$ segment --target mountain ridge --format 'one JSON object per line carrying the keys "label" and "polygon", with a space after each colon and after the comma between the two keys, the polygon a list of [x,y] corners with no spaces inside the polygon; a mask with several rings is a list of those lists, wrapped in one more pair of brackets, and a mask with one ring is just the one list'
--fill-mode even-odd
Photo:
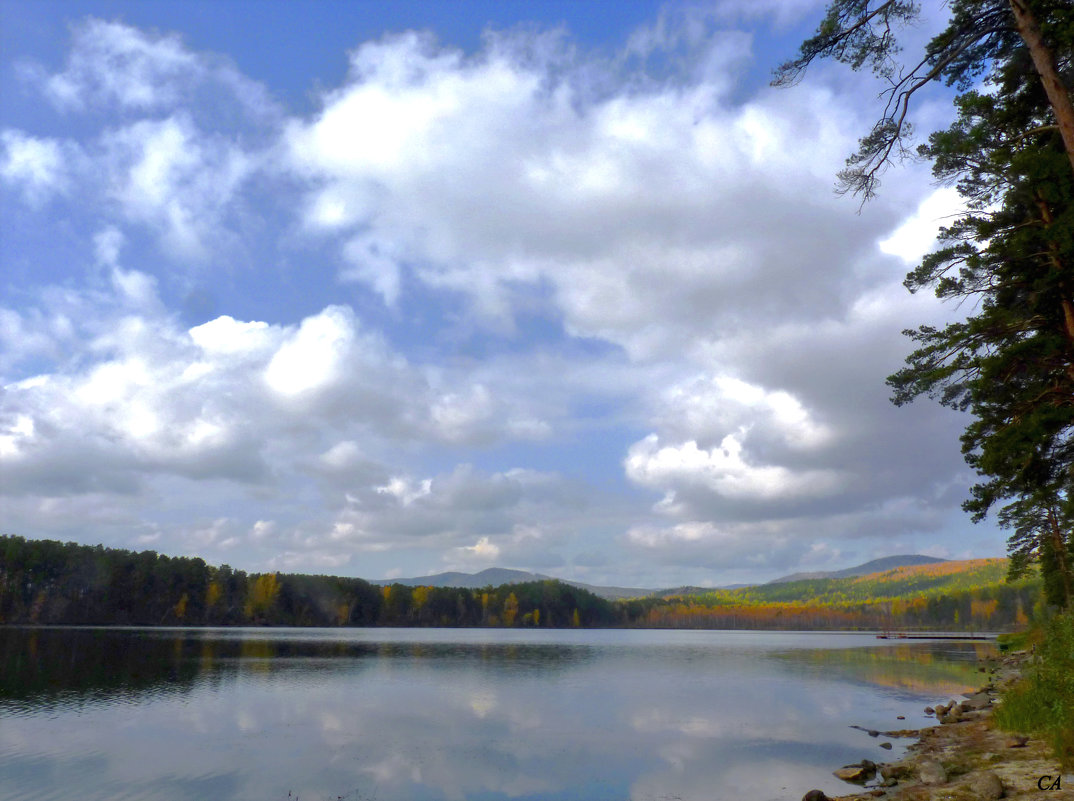
{"label": "mountain ridge", "polygon": [[776,584],[815,579],[836,578],[848,578],[882,572],[899,567],[939,563],[949,560],[918,554],[904,554],[874,559],[856,566],[835,571],[797,572],[771,580],[765,584]]}
{"label": "mountain ridge", "polygon": [[472,589],[509,584],[554,580],[592,593],[608,600],[656,596],[701,594],[716,589],[732,589],[825,578],[847,578],[882,572],[899,567],[938,563],[948,560],[917,554],[905,554],[879,558],[838,571],[803,572],[790,574],[758,585],[739,584],[716,587],[684,587],[660,589],[594,585],[522,570],[498,567],[490,567],[475,573],[451,571],[423,576],[386,579],[368,579],[370,583],[379,586],[398,584],[409,586],[452,587]]}
{"label": "mountain ridge", "polygon": [[491,567],[472,574],[454,571],[415,577],[403,577],[391,579],[369,579],[370,583],[379,586],[384,586],[398,583],[407,586],[453,587],[475,589],[491,586],[539,581],[559,581],[570,586],[588,591],[607,600],[612,600],[646,596],[659,591],[647,588],[631,588],[612,586],[599,586],[511,568]]}

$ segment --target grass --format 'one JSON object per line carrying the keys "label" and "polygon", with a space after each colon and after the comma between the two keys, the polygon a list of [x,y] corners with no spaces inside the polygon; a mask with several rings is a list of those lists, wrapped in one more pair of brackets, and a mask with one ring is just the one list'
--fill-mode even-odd
{"label": "grass", "polygon": [[996,723],[1002,730],[1038,735],[1049,739],[1063,768],[1074,767],[1074,611],[1051,618],[1038,635],[1029,637],[1027,643],[1037,639],[1035,659],[1024,678],[1005,693],[995,716]]}

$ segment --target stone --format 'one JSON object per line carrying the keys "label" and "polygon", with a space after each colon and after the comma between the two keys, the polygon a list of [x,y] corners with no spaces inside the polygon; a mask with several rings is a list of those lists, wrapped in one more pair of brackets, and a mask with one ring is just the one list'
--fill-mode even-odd
{"label": "stone", "polygon": [[864,783],[873,777],[877,770],[877,765],[869,760],[862,760],[861,764],[848,765],[833,772],[836,777],[844,781],[855,783]]}
{"label": "stone", "polygon": [[802,801],[832,801],[822,790],[812,789],[803,796]]}
{"label": "stone", "polygon": [[1005,746],[1009,748],[1025,748],[1029,738],[1025,736],[1015,736],[1005,740]]}
{"label": "stone", "polygon": [[868,736],[873,737],[878,737],[879,735],[879,731],[875,730],[868,730],[867,732]]}
{"label": "stone", "polygon": [[976,693],[968,698],[960,705],[963,710],[978,710],[988,708],[992,703],[992,698],[986,693]]}
{"label": "stone", "polygon": [[930,706],[926,706],[924,709],[924,713],[927,715],[932,715],[936,712],[934,708]]}
{"label": "stone", "polygon": [[881,744],[880,742],[880,747],[887,750],[892,750],[893,746],[892,743],[888,742],[882,742]]}
{"label": "stone", "polygon": [[966,785],[977,801],[993,801],[1004,797],[1005,790],[1002,781],[994,771],[983,771],[973,775]]}
{"label": "stone", "polygon": [[948,779],[947,773],[941,763],[933,759],[923,759],[918,764],[918,777],[921,782],[926,785],[934,785],[945,784]]}
{"label": "stone", "polygon": [[911,770],[907,765],[900,763],[894,764],[885,764],[880,766],[879,771],[882,778],[886,780],[896,780],[902,778],[906,778],[911,775]]}
{"label": "stone", "polygon": [[836,770],[832,773],[838,778],[847,782],[862,783],[868,780],[865,770],[859,765],[855,766],[847,766]]}
{"label": "stone", "polygon": [[961,719],[960,715],[956,712],[951,713],[946,713],[940,716],[939,719],[941,724],[951,724],[958,723]]}

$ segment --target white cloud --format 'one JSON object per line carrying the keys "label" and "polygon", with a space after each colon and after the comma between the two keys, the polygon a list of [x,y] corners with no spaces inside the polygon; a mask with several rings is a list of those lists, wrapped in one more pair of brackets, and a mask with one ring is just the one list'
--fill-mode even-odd
{"label": "white cloud", "polygon": [[909,265],[916,265],[935,243],[940,227],[949,225],[953,219],[965,210],[965,204],[954,187],[943,187],[936,190],[921,202],[912,216],[904,221],[886,238],[879,241],[878,246],[883,253],[899,257]]}
{"label": "white cloud", "polygon": [[[847,210],[824,190],[853,140],[856,112],[832,94],[808,85],[786,93],[764,92],[737,108],[724,99],[721,78],[697,77],[692,85],[645,83],[597,96],[578,76],[603,70],[609,84],[618,78],[611,64],[575,64],[554,48],[522,60],[518,40],[493,34],[485,51],[468,57],[420,36],[406,35],[359,47],[347,85],[323,95],[324,110],[312,121],[292,121],[286,137],[291,165],[315,187],[307,196],[305,221],[310,230],[342,238],[346,278],[367,283],[390,303],[397,303],[404,273],[432,287],[463,293],[491,323],[511,319],[521,287],[549,286],[569,333],[606,338],[639,356],[665,353],[703,332],[710,337],[738,322],[761,295],[773,314],[806,312],[819,317],[837,308],[838,297],[860,276],[816,267],[837,254],[867,253],[871,223],[847,237],[847,227],[836,222]],[[780,241],[800,241],[790,260]],[[783,230],[780,238],[769,235],[775,219]]]}
{"label": "white cloud", "polygon": [[306,319],[297,330],[287,338],[272,357],[265,370],[265,379],[269,387],[281,396],[288,397],[321,390],[339,381],[343,367],[354,339],[355,321],[349,310],[343,307],[330,307],[320,314]]}
{"label": "white cloud", "polygon": [[387,484],[374,488],[378,494],[394,496],[403,507],[411,505],[415,501],[431,494],[432,479],[425,479],[415,482],[405,477],[392,477]]}
{"label": "white cloud", "polygon": [[119,256],[126,239],[122,232],[114,226],[108,226],[97,233],[93,238],[96,261],[98,265],[109,267],[117,267],[119,262]]}
{"label": "white cloud", "polygon": [[81,109],[90,102],[112,102],[125,106],[148,109],[175,102],[178,92],[177,85],[200,67],[197,60],[183,48],[176,36],[153,38],[135,29],[120,24],[91,19],[74,30],[74,44],[66,71],[46,78],[45,86],[48,96],[60,107]]}
{"label": "white cloud", "polygon": [[211,85],[225,92],[251,110],[264,114],[273,110],[263,88],[243,76],[227,61],[216,57],[194,53],[185,47],[179,36],[150,34],[122,23],[89,18],[72,27],[72,46],[64,70],[50,75],[39,65],[32,65],[25,71],[41,85],[47,98],[59,108],[68,111],[84,111],[99,107],[146,113],[175,106],[182,101],[190,99],[195,89]]}
{"label": "white cloud", "polygon": [[470,546],[465,546],[456,549],[456,554],[465,561],[474,560],[482,562],[492,563],[500,557],[501,551],[497,545],[491,543],[487,535],[478,539],[474,545]]}
{"label": "white cloud", "polygon": [[102,139],[109,179],[109,196],[115,201],[128,221],[147,225],[160,234],[164,245],[174,257],[197,260],[206,258],[210,251],[209,238],[221,235],[223,222],[238,191],[253,169],[253,157],[225,138],[200,132],[186,115],[181,114],[162,120],[144,120],[105,134]]}
{"label": "white cloud", "polygon": [[[75,26],[70,58],[56,74],[35,67],[36,84],[65,112],[84,112],[61,138],[4,131],[0,179],[29,204],[63,213],[41,234],[87,252],[56,284],[0,311],[4,490],[19,496],[20,513],[70,524],[92,499],[139,536],[165,536],[146,498],[172,490],[192,499],[189,530],[231,521],[210,547],[234,540],[281,565],[345,564],[350,553],[385,554],[379,565],[463,563],[490,554],[519,565],[560,564],[572,552],[613,579],[644,573],[647,562],[692,571],[705,547],[748,558],[748,546],[774,548],[770,565],[807,557],[821,525],[830,541],[937,530],[965,483],[956,446],[959,422],[932,407],[889,409],[883,382],[908,350],[897,332],[910,325],[946,319],[932,298],[906,296],[898,284],[906,264],[929,246],[950,191],[932,192],[922,169],[891,172],[883,195],[863,210],[831,194],[832,177],[870,122],[846,76],[822,71],[791,91],[743,90],[736,76],[758,64],[748,37],[719,26],[757,11],[723,6],[663,15],[618,53],[588,54],[562,34],[488,33],[481,48],[467,54],[415,33],[357,45],[344,83],[321,91],[317,112],[284,120],[261,89],[224,60],[187,49],[179,38],[93,20]],[[223,313],[187,330],[170,304],[191,292],[193,274],[206,278]],[[604,511],[587,502],[588,482],[615,486]],[[533,466],[551,464],[585,478],[569,479]],[[335,272],[343,287],[323,284],[323,268]]]}
{"label": "white cloud", "polygon": [[256,355],[264,353],[273,346],[274,333],[268,324],[260,321],[238,321],[229,316],[225,315],[190,329],[188,333],[193,341],[204,351],[216,357],[231,355]]}
{"label": "white cloud", "polygon": [[3,181],[20,187],[27,202],[32,205],[39,206],[55,194],[68,191],[71,183],[71,161],[77,160],[78,154],[72,146],[55,139],[34,137],[17,130],[8,129],[0,132],[0,177]]}
{"label": "white cloud", "polygon": [[[741,435],[728,434],[718,445],[708,449],[699,448],[694,440],[677,445],[661,446],[657,435],[650,435],[631,447],[625,461],[625,469],[630,479],[644,486],[659,488],[681,484],[703,488],[718,496],[738,500],[770,501],[829,495],[840,488],[842,482],[838,472],[830,470],[794,471],[778,465],[754,464],[744,457]],[[662,505],[670,509],[676,508],[675,489],[670,489]]]}

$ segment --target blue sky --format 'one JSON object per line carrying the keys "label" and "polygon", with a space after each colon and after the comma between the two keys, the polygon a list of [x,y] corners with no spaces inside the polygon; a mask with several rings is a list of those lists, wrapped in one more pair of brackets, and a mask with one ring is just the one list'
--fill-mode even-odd
{"label": "blue sky", "polygon": [[[896,410],[883,383],[909,350],[900,330],[957,314],[900,286],[958,199],[931,181],[926,164],[904,164],[886,174],[880,197],[865,206],[833,194],[834,176],[876,113],[874,80],[825,63],[790,90],[768,87],[771,71],[811,29],[823,6],[810,0],[692,3],[0,2],[0,382],[0,466],[6,532],[203,557],[246,569],[327,572],[378,578],[501,565],[597,583],[650,586],[758,581],[798,569],[831,569],[894,553],[922,552],[953,558],[1001,555],[1005,537],[990,524],[973,526],[959,508],[972,477],[958,454],[963,418],[926,401]],[[932,130],[951,116],[949,98],[938,91],[916,110],[919,130]],[[931,6],[909,49],[937,25]]]}

